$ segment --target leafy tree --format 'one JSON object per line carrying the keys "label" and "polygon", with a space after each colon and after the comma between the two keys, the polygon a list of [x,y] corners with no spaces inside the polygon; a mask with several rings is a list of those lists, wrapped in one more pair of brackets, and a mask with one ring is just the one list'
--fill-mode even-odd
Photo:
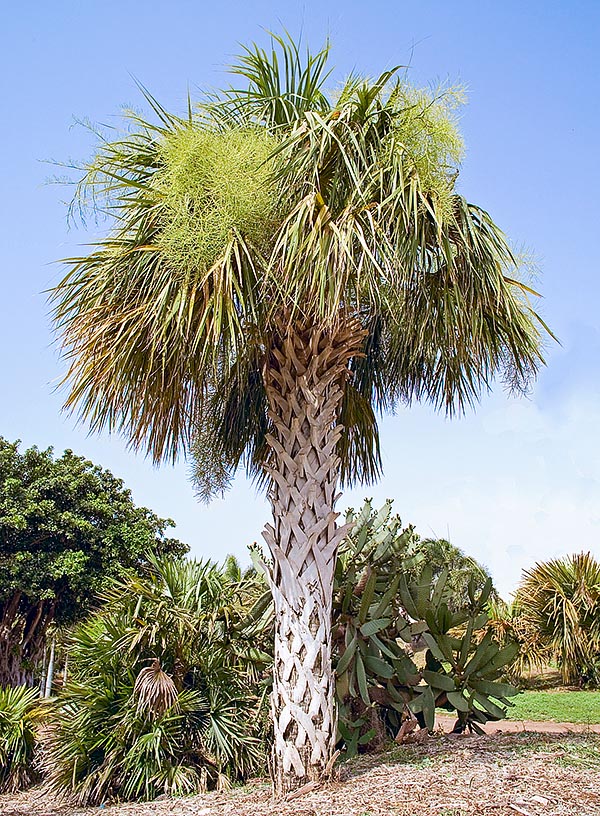
{"label": "leafy tree", "polygon": [[524,634],[523,651],[533,665],[554,660],[558,661],[564,684],[591,682],[596,684],[600,683],[600,564],[589,552],[572,555],[538,564],[531,570],[525,572],[515,596],[513,629]]}
{"label": "leafy tree", "polygon": [[54,292],[55,318],[69,364],[67,408],[77,410],[93,429],[115,428],[159,461],[194,449],[198,490],[205,497],[224,487],[240,465],[267,485],[274,515],[264,534],[274,560],[270,579],[276,610],[273,710],[276,788],[281,793],[322,775],[329,766],[335,743],[334,678],[331,662],[331,604],[336,552],[346,530],[336,525],[338,484],[373,480],[381,471],[376,413],[423,398],[451,414],[471,404],[501,374],[511,388],[523,389],[542,362],[540,347],[543,326],[527,299],[533,292],[519,280],[519,264],[505,237],[486,212],[460,195],[455,187],[463,145],[453,115],[461,93],[447,89],[435,94],[412,87],[396,69],[371,80],[354,74],[332,95],[326,94],[328,48],[303,56],[291,39],[274,37],[272,52],[248,47],[232,70],[240,85],[207,97],[183,119],[168,113],[149,96],[157,122],[129,113],[125,133],[104,136],[92,161],[84,167],[78,202],[94,204],[112,219],[109,233],[84,256],[68,260],[69,270]]}
{"label": "leafy tree", "polygon": [[123,483],[109,472],[68,450],[59,458],[54,458],[52,449],[40,450],[36,446],[20,452],[18,442],[12,444],[0,437],[0,686],[33,685],[35,671],[45,644],[46,633],[51,623],[70,624],[88,611],[93,598],[109,579],[131,570],[138,571],[148,564],[148,551],[183,554],[188,548],[180,542],[165,536],[165,531],[174,522],[159,518],[146,508],[136,507]]}

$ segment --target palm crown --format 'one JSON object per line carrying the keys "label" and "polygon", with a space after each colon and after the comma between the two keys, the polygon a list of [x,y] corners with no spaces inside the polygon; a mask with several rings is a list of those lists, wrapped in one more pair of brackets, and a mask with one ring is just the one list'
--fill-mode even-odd
{"label": "palm crown", "polygon": [[345,482],[375,478],[380,467],[376,413],[412,399],[427,399],[451,412],[472,402],[499,372],[514,387],[523,387],[542,362],[540,346],[542,323],[528,303],[529,288],[516,279],[518,263],[504,236],[485,211],[467,202],[455,187],[462,144],[453,119],[456,91],[436,95],[413,89],[396,69],[372,81],[352,75],[333,97],[325,95],[327,48],[303,60],[293,42],[275,37],[273,52],[247,49],[233,70],[246,85],[209,97],[184,119],[171,115],[148,96],[157,118],[155,124],[129,113],[129,132],[114,141],[102,141],[79,186],[80,200],[104,207],[113,219],[110,234],[83,257],[70,259],[68,274],[54,291],[55,316],[70,364],[68,406],[77,407],[94,429],[119,429],[158,460],[194,447],[198,490],[205,495],[222,486],[240,463],[258,475],[269,459],[269,419],[264,375],[275,336],[286,323],[332,331],[341,325],[355,326],[355,337],[338,417],[342,430],[336,445]]}

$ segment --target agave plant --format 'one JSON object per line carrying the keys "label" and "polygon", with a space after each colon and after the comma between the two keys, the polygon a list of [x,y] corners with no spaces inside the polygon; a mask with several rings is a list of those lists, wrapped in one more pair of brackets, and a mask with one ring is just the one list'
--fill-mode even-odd
{"label": "agave plant", "polygon": [[14,687],[0,688],[0,793],[18,791],[30,785],[38,776],[35,758],[37,731],[45,714],[40,702],[38,689],[21,686]]}
{"label": "agave plant", "polygon": [[581,553],[537,564],[532,570],[525,572],[515,597],[517,616],[536,635],[534,656],[539,664],[544,658],[558,660],[564,684],[569,684],[594,679],[600,659],[600,563],[589,553]]}
{"label": "agave plant", "polygon": [[266,586],[253,574],[243,577],[231,562],[222,568],[207,562],[153,559],[153,571],[145,578],[133,576],[116,584],[102,596],[102,610],[74,632],[70,648],[70,678],[56,703],[57,715],[47,743],[50,787],[59,793],[68,793],[81,803],[98,804],[111,799],[152,799],[161,793],[184,794],[222,786],[262,769],[265,754],[255,726],[259,701],[255,678],[269,662],[269,655],[260,655],[259,642],[242,632],[239,622]]}

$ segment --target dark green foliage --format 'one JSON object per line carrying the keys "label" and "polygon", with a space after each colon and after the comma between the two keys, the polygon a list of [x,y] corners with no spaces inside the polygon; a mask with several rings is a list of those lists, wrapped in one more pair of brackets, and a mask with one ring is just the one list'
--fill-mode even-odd
{"label": "dark green foliage", "polygon": [[40,450],[35,447],[21,452],[17,444],[0,438],[0,632],[0,683],[9,685],[30,684],[45,641],[45,634],[50,623],[70,624],[88,611],[90,600],[114,577],[122,576],[129,570],[138,571],[147,566],[147,551],[182,554],[188,549],[181,542],[165,537],[165,531],[174,522],[159,518],[145,507],[136,507],[123,483],[109,472],[68,450],[60,458],[54,458],[52,449]]}
{"label": "dark green foliage", "polygon": [[256,640],[242,631],[247,611],[264,589],[257,575],[242,576],[234,563],[228,562],[222,569],[210,563],[180,561],[170,558],[153,560],[152,574],[144,578],[130,577],[114,585],[102,595],[103,609],[75,631],[70,650],[71,678],[56,703],[55,723],[46,748],[50,759],[49,785],[57,792],[72,795],[81,803],[98,804],[111,799],[152,799],[163,793],[179,795],[223,786],[261,770],[264,757],[262,745],[256,736],[258,703],[257,680],[270,657],[261,653]]}
{"label": "dark green foliage", "polygon": [[0,793],[13,792],[24,789],[37,779],[37,770],[34,764],[37,730],[43,715],[43,711],[37,690],[22,686],[14,688],[0,688]]}
{"label": "dark green foliage", "polygon": [[[483,632],[488,619],[484,609],[492,587],[490,578],[481,591],[476,593],[474,580],[468,585],[468,604],[451,610],[449,603],[453,597],[446,570],[432,581],[432,569],[412,527],[402,529],[399,517],[391,517],[391,501],[375,513],[368,501],[359,513],[349,512],[347,520],[354,524],[351,534],[341,546],[336,571],[333,618],[340,734],[351,754],[361,745],[375,744],[390,734],[395,736],[410,712],[422,715],[423,723],[430,729],[434,728],[435,707],[441,706],[457,712],[459,727],[480,730],[480,723],[503,717],[509,697],[517,693],[513,686],[496,682],[519,648],[513,643],[502,649]],[[416,661],[415,652],[424,651],[424,662]]]}

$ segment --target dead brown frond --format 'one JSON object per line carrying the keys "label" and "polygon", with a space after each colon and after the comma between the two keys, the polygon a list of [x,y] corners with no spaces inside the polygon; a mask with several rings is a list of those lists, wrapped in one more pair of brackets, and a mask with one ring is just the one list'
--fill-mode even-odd
{"label": "dead brown frond", "polygon": [[174,681],[161,667],[158,659],[154,658],[149,666],[143,668],[139,673],[134,686],[134,694],[137,698],[137,707],[139,713],[149,713],[153,716],[160,716],[177,703],[178,693]]}

